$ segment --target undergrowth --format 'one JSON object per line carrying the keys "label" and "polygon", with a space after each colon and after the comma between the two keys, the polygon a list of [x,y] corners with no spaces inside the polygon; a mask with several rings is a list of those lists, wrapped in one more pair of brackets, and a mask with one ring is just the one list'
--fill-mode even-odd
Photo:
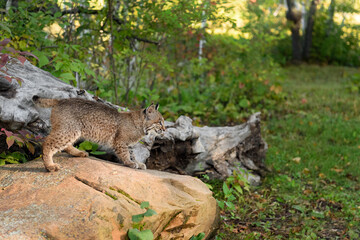
{"label": "undergrowth", "polygon": [[[360,129],[359,112],[360,102],[359,95],[348,90],[348,85],[352,75],[359,71],[355,69],[329,66],[324,67],[312,66],[286,67],[287,78],[284,83],[284,89],[288,97],[286,101],[278,107],[277,112],[263,123],[263,134],[269,146],[266,162],[271,171],[260,187],[253,188],[238,199],[234,209],[227,208],[221,211],[222,223],[217,239],[360,239],[360,186],[359,182],[360,152]],[[220,201],[225,200],[221,182],[211,182],[214,194]]]}

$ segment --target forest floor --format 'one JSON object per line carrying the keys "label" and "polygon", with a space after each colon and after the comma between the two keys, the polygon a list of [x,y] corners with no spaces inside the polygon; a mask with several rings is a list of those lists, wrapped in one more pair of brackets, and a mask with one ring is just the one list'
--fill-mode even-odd
{"label": "forest floor", "polygon": [[[235,210],[226,209],[221,211],[222,223],[217,239],[354,239],[360,239],[360,98],[359,93],[351,93],[348,88],[351,75],[360,71],[352,68],[329,66],[309,66],[305,65],[298,67],[288,67],[284,69],[286,76],[283,85],[283,90],[288,94],[285,102],[278,106],[278,111],[263,122],[263,135],[269,145],[266,163],[271,170],[264,180],[263,184],[244,193],[236,204]],[[220,182],[211,182],[216,199],[224,199],[224,191]]]}

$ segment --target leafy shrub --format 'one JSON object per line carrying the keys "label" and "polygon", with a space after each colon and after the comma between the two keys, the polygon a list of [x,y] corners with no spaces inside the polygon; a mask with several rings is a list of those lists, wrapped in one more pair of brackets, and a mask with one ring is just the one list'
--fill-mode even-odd
{"label": "leafy shrub", "polygon": [[36,136],[28,131],[22,130],[15,133],[2,128],[0,132],[0,139],[5,140],[7,147],[0,155],[0,166],[8,163],[13,164],[23,163],[35,158],[39,156],[39,152],[40,144],[42,137],[38,135]]}
{"label": "leafy shrub", "polygon": [[[37,65],[66,82],[83,87],[92,93],[115,103],[143,106],[152,101],[159,101],[162,106],[161,110],[169,120],[174,120],[181,114],[189,115],[198,124],[233,124],[241,122],[252,113],[256,111],[269,112],[283,97],[280,84],[281,73],[276,63],[269,56],[266,45],[274,40],[269,33],[253,39],[222,35],[211,35],[195,24],[203,21],[202,10],[206,12],[206,19],[216,25],[233,21],[219,13],[227,9],[222,1],[205,5],[196,1],[140,3],[136,2],[126,2],[130,10],[126,13],[128,24],[121,24],[121,31],[112,31],[107,20],[108,14],[108,6],[104,6],[93,15],[83,14],[63,15],[59,6],[50,1],[45,1],[42,7],[52,9],[47,11],[37,11],[31,3],[21,2],[16,8],[12,8],[4,18],[4,28],[0,29],[3,36],[12,38],[12,46],[21,51],[30,51],[38,56]],[[85,9],[91,9],[89,1],[76,1],[65,4],[65,8],[73,9],[81,5]],[[199,39],[207,40],[202,55],[199,59]],[[108,38],[111,32],[116,40],[113,45]],[[260,35],[263,29],[257,28],[252,36]],[[51,27],[60,27],[60,33],[52,32]],[[249,33],[253,28],[250,24],[246,29]],[[143,12],[141,19],[135,12]],[[73,24],[73,21],[79,21],[79,26]],[[260,17],[261,10],[257,9],[257,13]],[[114,60],[111,65],[109,58]],[[266,29],[268,33],[271,25]],[[115,11],[124,11],[120,8]]]}
{"label": "leafy shrub", "polygon": [[234,203],[236,203],[236,201],[241,201],[243,197],[244,193],[244,191],[249,191],[249,187],[250,187],[249,183],[247,180],[245,171],[241,169],[238,169],[233,171],[233,175],[229,177],[223,182],[222,189],[222,196],[219,197],[225,199],[223,200],[217,200],[220,208],[229,210],[231,213],[235,212],[236,208]]}
{"label": "leafy shrub", "polygon": [[176,81],[161,87],[162,91],[158,91],[159,99],[166,117],[174,119],[181,114],[189,115],[199,123],[217,125],[227,123],[236,123],[241,122],[252,113],[256,111],[261,111],[265,113],[275,107],[275,104],[282,100],[284,96],[281,86],[281,72],[279,66],[270,58],[256,52],[257,44],[249,40],[243,38],[237,39],[231,36],[216,35],[214,36],[208,36],[205,52],[206,59],[199,60],[193,58],[186,62],[177,76],[175,74]]}
{"label": "leafy shrub", "polygon": [[[313,61],[331,64],[350,66],[360,66],[360,46],[359,41],[360,31],[358,27],[351,24],[332,22],[330,29],[329,13],[321,8],[317,13],[314,27],[311,54],[311,60]],[[351,11],[351,9],[345,9],[342,11]]]}
{"label": "leafy shrub", "polygon": [[354,74],[350,76],[349,81],[348,88],[350,92],[359,93],[360,93],[360,74]]}

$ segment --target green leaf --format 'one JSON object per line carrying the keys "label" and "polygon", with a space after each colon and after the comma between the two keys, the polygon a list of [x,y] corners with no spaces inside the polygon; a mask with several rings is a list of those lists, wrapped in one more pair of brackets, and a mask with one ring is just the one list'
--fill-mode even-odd
{"label": "green leaf", "polygon": [[92,150],[92,143],[88,141],[86,141],[82,142],[79,146],[79,150],[87,150],[85,151],[90,150],[88,151]]}
{"label": "green leaf", "polygon": [[20,152],[14,152],[10,154],[11,157],[18,161],[20,161],[24,163],[24,162],[28,162],[27,161],[26,155]]}
{"label": "green leaf", "polygon": [[6,142],[8,146],[8,149],[14,144],[15,140],[14,136],[10,136],[6,138]]}
{"label": "green leaf", "polygon": [[20,162],[12,157],[13,156],[8,156],[5,160],[4,158],[5,162],[13,164],[19,164]]}
{"label": "green leaf", "polygon": [[90,150],[95,151],[98,149],[99,145],[95,143],[92,143],[91,141],[92,147],[93,148]]}
{"label": "green leaf", "polygon": [[49,62],[48,58],[42,53],[40,51],[38,55],[37,53],[37,55],[39,59],[39,66],[40,68],[45,65],[49,63]]}
{"label": "green leaf", "polygon": [[5,164],[5,159],[0,159],[0,166],[6,165]]}
{"label": "green leaf", "polygon": [[300,205],[294,205],[291,207],[303,213],[305,212],[305,207]]}
{"label": "green leaf", "polygon": [[227,197],[227,201],[230,201],[231,202],[235,200],[237,198],[232,194],[231,194]]}
{"label": "green leaf", "polygon": [[76,63],[72,63],[70,66],[70,69],[75,72],[80,72],[81,70],[79,66],[80,65]]}
{"label": "green leaf", "polygon": [[239,102],[239,106],[245,108],[249,106],[249,103],[247,99],[243,99]]}
{"label": "green leaf", "polygon": [[132,240],[153,240],[154,237],[152,231],[148,229],[146,230],[140,231],[137,229],[129,229],[128,234],[129,239]]}
{"label": "green leaf", "polygon": [[205,238],[205,233],[199,233],[199,234],[195,236],[194,235],[189,239],[192,240],[201,240]]}
{"label": "green leaf", "polygon": [[144,217],[144,214],[140,214],[136,215],[133,215],[132,217],[132,221],[136,223],[142,221]]}
{"label": "green leaf", "polygon": [[311,214],[313,217],[320,218],[324,218],[325,217],[323,212],[314,211],[314,209]]}
{"label": "green leaf", "polygon": [[217,201],[218,202],[218,206],[221,207],[219,208],[223,210],[225,206],[224,201]]}
{"label": "green leaf", "polygon": [[96,76],[95,73],[95,72],[88,68],[85,68],[84,70],[86,74],[90,75],[94,77]]}
{"label": "green leaf", "polygon": [[35,149],[33,145],[29,142],[27,142],[25,143],[28,149],[31,153],[32,154],[36,153],[35,152]]}
{"label": "green leaf", "polygon": [[0,26],[3,30],[7,31],[10,35],[12,35],[11,31],[9,27],[1,23],[0,22]]}
{"label": "green leaf", "polygon": [[222,187],[223,189],[223,191],[226,197],[228,195],[231,193],[230,190],[225,182],[224,182]]}
{"label": "green leaf", "polygon": [[149,202],[147,201],[145,201],[140,204],[141,209],[149,208]]}
{"label": "green leaf", "polygon": [[57,71],[57,70],[61,69],[64,64],[63,62],[59,61],[58,61],[55,66],[55,70]]}
{"label": "green leaf", "polygon": [[149,217],[157,214],[156,211],[155,211],[152,209],[147,209],[147,210],[144,214],[144,216]]}
{"label": "green leaf", "polygon": [[100,151],[91,151],[91,154],[96,155],[102,155],[106,154],[106,152]]}
{"label": "green leaf", "polygon": [[63,14],[61,12],[57,12],[54,14],[54,18],[58,18]]}
{"label": "green leaf", "polygon": [[63,2],[63,4],[69,7],[72,7],[72,3],[68,2]]}
{"label": "green leaf", "polygon": [[231,202],[225,201],[226,206],[231,210],[234,210],[235,209],[235,205]]}
{"label": "green leaf", "polygon": [[236,190],[241,194],[243,194],[243,191],[240,185],[234,185],[235,190]]}
{"label": "green leaf", "polygon": [[63,80],[75,80],[75,78],[73,74],[69,72],[65,73],[60,74],[59,78],[61,78]]}

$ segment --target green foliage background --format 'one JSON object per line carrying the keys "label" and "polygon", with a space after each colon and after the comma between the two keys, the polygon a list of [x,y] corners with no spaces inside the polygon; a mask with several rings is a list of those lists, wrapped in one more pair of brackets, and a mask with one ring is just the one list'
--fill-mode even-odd
{"label": "green foliage background", "polygon": [[[42,1],[27,0],[23,1],[12,1],[13,6],[8,8],[7,1],[0,1],[0,41],[9,37],[11,47],[21,52],[26,51],[35,54],[38,58],[27,58],[34,64],[64,81],[114,103],[131,108],[145,106],[152,102],[159,102],[163,114],[167,120],[176,120],[179,115],[188,115],[194,120],[193,124],[228,125],[242,123],[252,112],[261,111],[264,122],[264,135],[269,145],[267,163],[274,171],[265,180],[263,186],[250,190],[247,182],[238,173],[224,181],[212,182],[204,177],[212,189],[221,209],[223,223],[217,239],[316,239],[343,236],[348,239],[359,239],[359,184],[358,167],[359,131],[358,96],[360,89],[360,74],[352,69],[339,67],[286,67],[292,58],[291,25],[286,19],[286,8],[282,1],[266,0],[203,1],[191,0],[184,1],[116,0],[99,1],[81,0],[57,1],[46,0]],[[315,18],[309,62],[324,65],[360,66],[360,26],[352,18],[359,15],[360,5],[354,0],[325,0],[319,2]],[[0,155],[0,164],[26,162],[25,153],[12,153],[8,143],[8,150]],[[78,147],[98,155],[97,145],[86,142]],[[308,8],[311,1],[297,1],[298,8]],[[22,140],[31,154],[30,137]],[[22,143],[13,139],[13,148]],[[140,229],[133,232],[134,236],[140,233]],[[12,136],[1,137],[11,140]]]}
{"label": "green foliage background", "polygon": [[[275,103],[283,98],[280,85],[281,73],[279,66],[268,54],[264,44],[268,41],[268,35],[253,39],[226,34],[210,34],[207,28],[201,26],[201,22],[206,19],[213,29],[220,28],[223,23],[232,23],[232,28],[238,30],[233,20],[219,12],[231,12],[232,8],[220,1],[182,1],[178,2],[166,1],[128,1],[116,2],[108,1],[99,7],[95,7],[92,1],[77,0],[69,2],[44,1],[40,3],[28,1],[19,1],[18,5],[5,11],[5,5],[0,26],[1,37],[11,39],[12,47],[20,51],[29,51],[38,56],[39,60],[32,59],[35,64],[66,82],[88,90],[96,95],[121,105],[144,106],[153,101],[161,102],[162,110],[168,120],[175,120],[180,114],[189,114],[198,123],[212,125],[242,122],[250,113],[261,110],[270,111]],[[205,42],[203,54],[199,57],[199,42],[202,38]]]}
{"label": "green foliage background", "polygon": [[[242,122],[249,114],[261,110],[265,115],[274,110],[276,104],[284,99],[281,84],[283,77],[280,65],[285,63],[291,58],[291,42],[288,24],[285,17],[285,7],[277,2],[268,0],[252,1],[235,1],[231,4],[224,1],[105,1],[75,0],[66,2],[48,1],[18,1],[17,6],[7,9],[4,1],[0,6],[3,10],[1,17],[0,31],[2,38],[11,38],[12,47],[18,50],[31,52],[38,56],[39,60],[32,59],[35,64],[66,82],[87,90],[107,100],[121,105],[144,106],[153,101],[160,102],[162,111],[169,120],[175,120],[180,114],[188,114],[199,124],[229,124]],[[329,17],[329,3],[324,2],[317,12],[313,37],[313,44],[311,61],[349,65],[359,65],[360,48],[358,43],[359,35],[358,26],[344,22],[335,21]],[[346,14],[358,13],[350,1],[335,4],[335,12]],[[227,32],[214,34],[215,30],[224,29],[227,23]],[[199,53],[200,41],[204,41],[203,54]],[[233,18],[240,17],[243,21],[242,27]],[[235,13],[236,8],[240,8],[239,17]]]}

